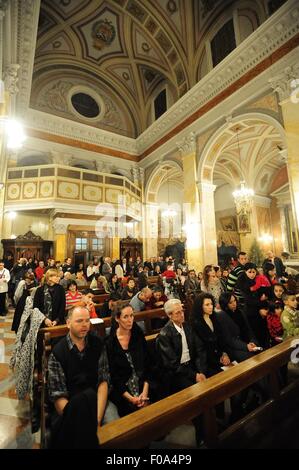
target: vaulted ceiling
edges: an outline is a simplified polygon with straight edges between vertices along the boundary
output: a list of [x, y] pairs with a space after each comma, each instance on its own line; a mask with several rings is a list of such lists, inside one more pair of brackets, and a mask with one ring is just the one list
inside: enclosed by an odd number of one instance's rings
[[[153, 98], [166, 85], [168, 92], [168, 108], [192, 87], [198, 80], [198, 71], [205, 46], [203, 38], [211, 26], [215, 17], [231, 4], [233, 0], [137, 0], [41, 0], [41, 6], [31, 96], [31, 107], [46, 112], [131, 137], [136, 137], [148, 127], [153, 120], [152, 114]], [[90, 110], [91, 116], [85, 117], [74, 109], [72, 97], [76, 93], [83, 107], [90, 108], [92, 101], [95, 106], [95, 111]], [[90, 96], [91, 101], [87, 99], [82, 94]]]

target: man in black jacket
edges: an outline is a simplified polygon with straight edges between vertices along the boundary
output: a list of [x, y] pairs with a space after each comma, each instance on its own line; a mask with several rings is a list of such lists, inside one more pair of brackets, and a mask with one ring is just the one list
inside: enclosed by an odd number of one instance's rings
[[195, 383], [204, 381], [206, 378], [204, 374], [206, 367], [206, 354], [200, 341], [194, 334], [190, 325], [184, 322], [184, 312], [180, 300], [176, 299], [170, 299], [164, 305], [165, 311], [169, 318], [168, 322], [161, 330], [157, 340], [157, 349], [162, 361], [162, 367], [167, 375], [171, 375], [171, 393], [174, 393], [187, 387]]
[[109, 370], [106, 350], [102, 339], [94, 335], [89, 334], [90, 324], [90, 317], [88, 309], [84, 307], [75, 307], [68, 312], [67, 325], [70, 332], [54, 348], [50, 356], [48, 366], [48, 385], [49, 399], [54, 405], [55, 410], [52, 416], [52, 447], [61, 449], [70, 448], [98, 448], [97, 428], [102, 422], [105, 414], [105, 423], [118, 417], [114, 405], [109, 403], [109, 411], [107, 406]]
[[[176, 299], [170, 299], [164, 305], [164, 309], [169, 318], [169, 322], [162, 328], [157, 339], [157, 350], [161, 360], [161, 365], [162, 373], [164, 378], [163, 382], [168, 384], [169, 388], [168, 393], [175, 393], [196, 383], [202, 382], [206, 380], [205, 371], [206, 373], [206, 353], [201, 342], [194, 334], [190, 325], [184, 322], [184, 312], [180, 300]], [[202, 439], [202, 429], [201, 416], [197, 416], [193, 421], [196, 431], [196, 437], [197, 443], [199, 446]]]

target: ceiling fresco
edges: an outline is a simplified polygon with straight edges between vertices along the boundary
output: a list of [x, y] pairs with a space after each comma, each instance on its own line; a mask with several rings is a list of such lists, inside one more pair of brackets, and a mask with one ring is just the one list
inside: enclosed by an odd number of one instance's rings
[[[204, 37], [216, 16], [233, 1], [198, 0], [41, 0], [41, 5], [37, 39], [30, 106], [35, 109], [57, 115], [126, 136], [136, 138], [153, 122], [153, 100], [164, 86], [167, 90], [168, 108], [192, 87], [198, 81], [198, 69], [201, 59], [200, 49], [204, 50], [205, 46]], [[79, 113], [72, 107], [72, 96], [74, 92], [92, 96], [99, 110], [99, 115], [90, 118]]]

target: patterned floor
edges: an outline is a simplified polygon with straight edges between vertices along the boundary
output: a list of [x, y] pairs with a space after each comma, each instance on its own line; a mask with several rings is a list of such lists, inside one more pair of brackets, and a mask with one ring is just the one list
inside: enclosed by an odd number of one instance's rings
[[38, 436], [32, 435], [31, 431], [30, 414], [30, 406], [28, 400], [18, 400], [15, 391], [15, 385], [13, 372], [9, 367], [9, 362], [13, 352], [15, 340], [15, 333], [11, 331], [11, 327], [13, 316], [13, 312], [11, 309], [5, 317], [0, 316], [0, 449], [30, 449], [38, 447]]

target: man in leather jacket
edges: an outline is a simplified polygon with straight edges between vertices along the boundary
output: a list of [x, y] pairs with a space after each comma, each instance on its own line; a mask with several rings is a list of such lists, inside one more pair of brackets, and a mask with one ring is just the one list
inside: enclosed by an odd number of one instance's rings
[[[158, 355], [160, 359], [161, 375], [163, 386], [163, 394], [168, 395], [179, 391], [196, 383], [205, 381], [206, 359], [206, 353], [201, 342], [194, 334], [190, 325], [184, 322], [184, 312], [180, 300], [176, 299], [170, 299], [164, 305], [165, 311], [169, 318], [168, 322], [161, 330], [156, 342]], [[196, 417], [192, 420], [195, 427], [197, 445], [201, 446], [203, 434], [202, 423], [202, 415]]]
[[168, 382], [171, 386], [170, 393], [174, 393], [198, 382], [203, 382], [206, 378], [204, 374], [206, 367], [206, 354], [202, 344], [199, 339], [195, 336], [190, 325], [184, 322], [184, 312], [181, 302], [177, 299], [169, 299], [164, 306], [165, 311], [169, 318], [168, 322], [161, 330], [157, 340], [157, 349], [161, 360], [161, 364], [163, 371], [168, 377]]

